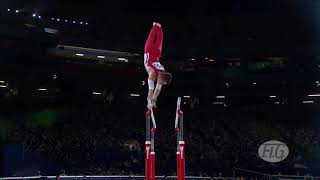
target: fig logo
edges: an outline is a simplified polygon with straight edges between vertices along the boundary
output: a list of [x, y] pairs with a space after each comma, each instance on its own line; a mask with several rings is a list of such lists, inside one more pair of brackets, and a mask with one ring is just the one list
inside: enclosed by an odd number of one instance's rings
[[284, 160], [288, 157], [289, 153], [289, 149], [287, 145], [286, 144], [279, 141], [273, 140], [271, 140], [264, 143], [259, 147], [258, 152], [260, 158], [268, 162], [274, 163], [276, 162], [280, 162]]

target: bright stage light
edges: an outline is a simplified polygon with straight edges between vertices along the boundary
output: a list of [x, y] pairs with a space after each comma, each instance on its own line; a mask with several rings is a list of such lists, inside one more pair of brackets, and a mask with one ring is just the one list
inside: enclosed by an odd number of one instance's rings
[[303, 101], [303, 104], [310, 104], [314, 103], [314, 101]]
[[118, 58], [119, 62], [120, 61], [128, 62], [128, 59], [126, 58]]
[[130, 94], [131, 97], [139, 97], [141, 95], [139, 94]]
[[307, 96], [311, 97], [319, 97], [320, 95], [320, 94], [311, 94]]
[[47, 91], [47, 89], [45, 88], [39, 88], [38, 91]]
[[224, 99], [226, 97], [224, 96], [216, 96], [217, 99]]

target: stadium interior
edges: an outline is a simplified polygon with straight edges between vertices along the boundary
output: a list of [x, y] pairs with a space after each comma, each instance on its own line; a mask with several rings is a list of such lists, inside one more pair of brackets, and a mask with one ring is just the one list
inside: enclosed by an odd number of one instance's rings
[[[173, 76], [172, 84], [164, 88], [159, 98], [158, 108], [154, 110], [158, 125], [155, 139], [156, 159], [156, 176], [176, 176], [176, 165], [174, 120], [177, 97], [182, 97], [181, 109], [184, 113], [186, 152], [186, 176], [246, 179], [265, 179], [267, 175], [291, 175], [298, 179], [320, 175], [320, 126], [318, 114], [320, 106], [320, 92], [319, 15], [320, 5], [318, 1], [264, 1], [234, 0], [220, 1], [164, 2], [114, 1], [67, 2], [56, 0], [38, 1], [4, 0], [0, 8], [0, 147], [0, 177], [18, 177], [44, 175], [144, 175], [144, 148], [146, 100], [148, 92], [147, 75], [143, 62], [143, 47], [152, 23], [156, 20], [162, 24], [164, 31], [164, 46], [161, 62]], [[283, 162], [271, 163], [262, 160], [258, 154], [259, 145], [269, 140], [279, 140], [289, 146], [289, 155]]]

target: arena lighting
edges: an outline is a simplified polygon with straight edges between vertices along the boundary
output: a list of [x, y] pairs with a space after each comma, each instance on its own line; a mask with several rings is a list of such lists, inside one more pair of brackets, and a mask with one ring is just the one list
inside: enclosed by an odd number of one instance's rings
[[210, 61], [211, 62], [215, 61], [216, 60], [206, 57], [205, 58], [205, 59]]
[[192, 58], [189, 60], [194, 61], [197, 59]]
[[80, 22], [81, 26], [83, 23], [84, 22]]
[[77, 22], [73, 21], [73, 25], [74, 24]]
[[53, 20], [56, 18], [51, 18]]
[[130, 94], [131, 97], [139, 97], [141, 95], [139, 94]]
[[124, 58], [118, 58], [119, 62], [120, 61], [128, 62], [128, 59]]
[[12, 11], [10, 10], [12, 9], [7, 9], [8, 12]]
[[47, 91], [47, 89], [45, 88], [39, 88], [38, 91]]
[[86, 23], [84, 24], [88, 25], [88, 23]]
[[104, 56], [97, 56], [98, 58], [103, 59], [106, 57]]
[[93, 95], [101, 95], [101, 93], [97, 92], [93, 92]]
[[307, 95], [310, 97], [320, 97], [320, 94], [309, 94], [311, 95]]
[[253, 81], [253, 85], [256, 85], [258, 83], [254, 82]]
[[224, 99], [226, 97], [224, 96], [216, 96], [217, 99]]
[[59, 17], [57, 20], [58, 21], [60, 21]]
[[0, 85], [0, 88], [6, 88], [8, 86], [4, 85]]
[[68, 20], [65, 20], [65, 22], [68, 22]]
[[79, 56], [81, 57], [85, 55], [84, 54], [80, 54], [78, 53], [74, 55]]
[[19, 10], [17, 10], [14, 12], [19, 13]]
[[44, 28], [44, 30], [46, 33], [57, 34], [58, 30], [49, 28]]
[[6, 82], [1, 80], [0, 83], [4, 83]]
[[38, 16], [39, 19], [41, 19], [41, 16]]
[[278, 101], [276, 101], [275, 104], [280, 104], [280, 102]]
[[278, 96], [271, 96], [273, 95], [269, 96], [271, 98], [276, 98]]
[[303, 101], [303, 104], [310, 104], [314, 103], [314, 101]]
[[36, 17], [36, 14], [35, 13], [31, 16]]

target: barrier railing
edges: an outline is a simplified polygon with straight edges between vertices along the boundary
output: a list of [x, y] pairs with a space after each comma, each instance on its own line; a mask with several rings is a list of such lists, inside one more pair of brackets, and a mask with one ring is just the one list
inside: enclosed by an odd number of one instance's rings
[[[59, 179], [62, 180], [80, 180], [82, 179], [89, 180], [135, 180], [133, 179], [140, 180], [145, 179], [145, 176], [98, 176], [86, 175], [83, 175], [79, 176], [59, 176]], [[57, 179], [57, 176], [30, 176], [28, 177], [4, 177], [0, 178], [0, 180], [35, 180], [39, 179], [43, 180], [46, 179], [50, 180]], [[192, 180], [231, 180], [234, 178], [230, 177], [206, 177], [190, 176], [186, 176], [185, 179]], [[155, 176], [155, 179], [164, 180], [178, 179], [177, 178], [177, 176]]]
[[246, 169], [238, 168], [234, 168], [234, 179], [240, 178], [249, 179], [269, 180], [307, 180], [311, 179], [313, 180], [320, 179], [320, 177], [308, 175], [301, 176], [293, 175], [279, 175], [269, 174], [261, 172]]

